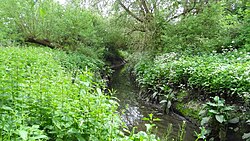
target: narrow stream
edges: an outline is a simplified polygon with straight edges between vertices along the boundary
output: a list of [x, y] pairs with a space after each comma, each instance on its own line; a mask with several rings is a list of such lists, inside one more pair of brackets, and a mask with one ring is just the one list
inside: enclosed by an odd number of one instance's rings
[[135, 83], [131, 78], [128, 72], [127, 73], [125, 68], [118, 68], [114, 73], [112, 77], [111, 84], [111, 88], [115, 90], [116, 92], [115, 96], [120, 100], [119, 103], [120, 105], [119, 110], [122, 114], [122, 118], [123, 120], [127, 125], [130, 128], [135, 126], [140, 130], [144, 130], [145, 132], [145, 121], [141, 121], [143, 117], [148, 117], [148, 114], [152, 113], [154, 118], [159, 118], [162, 120], [154, 123], [158, 126], [157, 133], [158, 137], [163, 137], [166, 133], [168, 125], [171, 124], [173, 125], [173, 131], [171, 135], [171, 137], [177, 137], [180, 127], [178, 126], [181, 126], [183, 121], [186, 121], [186, 134], [184, 140], [185, 141], [195, 141], [194, 130], [198, 128], [197, 127], [191, 123], [187, 121], [182, 117], [174, 113], [167, 114], [163, 114], [161, 110], [156, 108], [156, 106], [147, 103], [139, 99], [138, 100], [139, 95], [139, 91], [137, 87], [136, 89]]

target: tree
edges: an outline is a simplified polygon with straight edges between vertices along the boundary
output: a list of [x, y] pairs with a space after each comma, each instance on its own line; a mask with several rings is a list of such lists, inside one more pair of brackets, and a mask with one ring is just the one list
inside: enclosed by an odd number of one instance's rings
[[[140, 34], [141, 40], [143, 40], [141, 43], [148, 47], [156, 48], [160, 47], [159, 45], [161, 33], [163, 26], [167, 23], [172, 23], [182, 19], [189, 15], [193, 15], [197, 14], [202, 11], [205, 6], [208, 5], [208, 1], [188, 0], [177, 0], [179, 1], [173, 0], [134, 0], [130, 1], [124, 0], [115, 0], [119, 7], [117, 11], [120, 15], [131, 16], [127, 18], [133, 21], [133, 26], [130, 22], [128, 33], [130, 34], [136, 32], [135, 34]], [[125, 12], [127, 14], [122, 14]]]
[[[216, 25], [215, 30], [226, 30], [227, 27], [221, 24], [219, 17], [227, 16], [229, 14], [235, 15], [236, 14], [240, 15], [240, 10], [246, 9], [246, 0], [240, 0], [242, 1], [234, 0], [228, 0], [224, 1], [220, 0], [161, 0], [134, 0], [130, 1], [126, 0], [116, 0], [117, 9], [117, 13], [119, 13], [119, 17], [123, 20], [123, 23], [126, 27], [126, 31], [128, 35], [137, 38], [136, 42], [140, 42], [140, 45], [144, 47], [158, 50], [162, 50], [163, 46], [161, 37], [167, 32], [163, 33], [166, 28], [174, 28], [173, 24], [175, 25], [186, 19], [191, 17], [195, 18], [198, 25], [201, 25], [200, 28], [206, 28], [204, 30], [209, 29], [213, 29], [212, 25]], [[222, 11], [215, 15], [209, 15], [209, 11], [211, 14], [215, 14], [211, 10], [213, 9], [213, 5], [217, 5]], [[208, 15], [215, 18], [201, 18], [205, 21], [199, 21], [199, 17], [202, 17], [203, 12], [205, 17]], [[202, 37], [203, 35], [199, 35], [199, 32], [196, 33], [197, 40], [200, 36], [206, 40], [207, 37]], [[171, 33], [174, 33], [175, 29], [171, 29]], [[187, 26], [183, 26], [185, 31], [185, 28], [190, 28]], [[194, 26], [193, 32], [196, 30]], [[204, 22], [209, 23], [204, 25]], [[234, 30], [232, 27], [230, 30]], [[238, 20], [234, 22], [239, 22]], [[126, 18], [122, 19], [121, 17]], [[207, 32], [205, 31], [200, 33]]]
[[23, 1], [19, 0], [10, 0], [8, 1], [0, 1], [0, 10], [1, 22], [7, 23], [4, 28], [7, 29], [12, 29], [5, 35], [7, 36], [15, 34], [16, 36], [11, 38], [10, 40], [15, 41], [17, 40], [26, 42], [30, 42], [34, 43], [39, 44], [53, 48], [64, 48], [64, 46], [69, 46], [75, 49], [79, 46], [89, 47], [100, 47], [102, 43], [102, 37], [104, 29], [104, 23], [102, 17], [94, 12], [82, 7], [80, 1], [73, 2], [62, 5], [58, 3], [53, 0], [38, 0], [35, 2], [32, 0]]

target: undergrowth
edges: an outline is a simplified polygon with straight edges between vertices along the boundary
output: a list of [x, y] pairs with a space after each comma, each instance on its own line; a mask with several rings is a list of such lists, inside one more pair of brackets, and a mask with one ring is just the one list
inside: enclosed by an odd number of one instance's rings
[[191, 88], [196, 90], [205, 96], [210, 96], [219, 95], [225, 98], [230, 97], [235, 97], [242, 98], [246, 103], [249, 98], [250, 77], [249, 73], [250, 67], [250, 54], [245, 51], [238, 51], [236, 50], [231, 52], [226, 52], [222, 54], [213, 53], [205, 55], [197, 56], [184, 56], [180, 57], [175, 53], [170, 53], [157, 57], [152, 61], [147, 61], [141, 62], [135, 66], [135, 72], [137, 77], [137, 81], [142, 88], [148, 92], [158, 92], [158, 94], [164, 93], [164, 89], [167, 87]]
[[[119, 132], [120, 122], [119, 116], [115, 112], [118, 104], [108, 96], [105, 96], [100, 88], [104, 84], [100, 81], [97, 81], [93, 72], [99, 67], [88, 59], [83, 60], [80, 56], [74, 55], [67, 55], [61, 51], [57, 51], [45, 48], [32, 48], [34, 47], [24, 48], [11, 47], [5, 48], [1, 47], [0, 64], [0, 121], [0, 140], [58, 140], [111, 140], [117, 136]], [[79, 69], [75, 66], [81, 66], [81, 72], [75, 79], [74, 84], [72, 81], [72, 73], [69, 68]], [[77, 65], [73, 63], [83, 63]]]
[[[0, 141], [20, 140], [25, 141], [43, 141], [47, 140], [54, 141], [64, 141], [68, 140], [73, 141], [109, 141], [113, 140], [122, 141], [152, 141], [169, 140], [169, 136], [172, 131], [171, 126], [167, 132], [167, 136], [162, 139], [153, 134], [153, 130], [156, 128], [154, 123], [153, 114], [148, 119], [149, 123], [145, 125], [148, 131], [140, 131], [137, 133], [133, 131], [128, 131], [129, 135], [125, 135], [121, 129], [127, 129], [125, 128], [117, 111], [118, 104], [115, 98], [103, 93], [104, 83], [98, 73], [93, 73], [101, 70], [103, 62], [89, 58], [80, 54], [72, 53], [68, 53], [58, 50], [53, 50], [48, 48], [28, 47], [1, 47], [0, 64]], [[185, 133], [185, 122], [180, 129], [180, 134], [177, 140], [183, 140]]]

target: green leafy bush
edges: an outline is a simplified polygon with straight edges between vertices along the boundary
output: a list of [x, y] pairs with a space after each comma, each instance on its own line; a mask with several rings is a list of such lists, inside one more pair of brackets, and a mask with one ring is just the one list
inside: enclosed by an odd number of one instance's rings
[[238, 43], [239, 45], [237, 38], [240, 34], [240, 29], [242, 25], [241, 21], [237, 17], [237, 15], [232, 13], [228, 14], [225, 9], [229, 9], [226, 6], [226, 2], [220, 2], [216, 3], [211, 3], [200, 12], [192, 15], [186, 16], [185, 18], [176, 21], [172, 23], [168, 23], [163, 26], [162, 35], [161, 35], [163, 47], [162, 51], [167, 52], [186, 52], [190, 54], [195, 54], [208, 53], [214, 50], [220, 52], [224, 49], [239, 48]]
[[[225, 100], [223, 99], [221, 99], [217, 96], [215, 96], [212, 102], [206, 102], [208, 103], [204, 104], [203, 109], [200, 113], [202, 118], [201, 122], [201, 126], [207, 128], [207, 134], [211, 136], [216, 139], [225, 140], [226, 140], [227, 128], [228, 123], [232, 122], [234, 123], [238, 123], [239, 121], [239, 117], [235, 118], [232, 118], [232, 112], [234, 111], [234, 107], [233, 106], [229, 106], [225, 104]], [[204, 131], [200, 132], [203, 134]]]
[[[85, 69], [84, 64], [90, 64], [87, 59], [83, 64], [78, 66], [83, 66], [82, 73], [77, 76], [75, 82], [72, 84], [72, 74], [66, 67], [73, 65], [76, 59], [72, 56], [67, 56], [63, 51], [57, 51], [45, 48], [23, 48], [11, 47], [5, 48], [1, 47], [0, 64], [0, 120], [0, 140], [58, 140], [111, 140], [118, 137], [120, 125], [120, 121], [119, 117], [116, 113], [117, 104], [115, 101], [104, 95], [99, 87], [102, 83], [95, 81], [95, 76], [89, 69]], [[72, 62], [67, 62], [72, 59]]]
[[199, 56], [184, 56], [180, 57], [174, 53], [166, 54], [161, 56], [157, 58], [152, 62], [142, 62], [138, 64], [135, 68], [135, 72], [137, 77], [137, 81], [141, 87], [145, 89], [149, 92], [156, 91], [162, 87], [168, 87], [166, 86], [175, 87], [186, 87], [196, 89], [209, 95], [221, 95], [224, 97], [231, 97], [235, 96], [238, 97], [245, 98], [249, 97], [250, 78], [249, 77], [250, 55], [248, 52], [237, 50], [234, 51], [221, 54], [211, 54]]
[[79, 3], [75, 2], [69, 3], [66, 5], [62, 5], [58, 3], [53, 0], [45, 0], [47, 1], [39, 0], [35, 1], [31, 0], [24, 1], [16, 0], [11, 0], [7, 1], [0, 1], [0, 7], [1, 11], [0, 12], [1, 19], [0, 20], [1, 26], [2, 38], [9, 39], [11, 42], [24, 41], [38, 42], [39, 43], [56, 47], [64, 48], [64, 46], [69, 46], [69, 49], [76, 50], [83, 47], [102, 47], [103, 43], [104, 27], [103, 28], [104, 23], [102, 18], [93, 12], [85, 9], [81, 7]]

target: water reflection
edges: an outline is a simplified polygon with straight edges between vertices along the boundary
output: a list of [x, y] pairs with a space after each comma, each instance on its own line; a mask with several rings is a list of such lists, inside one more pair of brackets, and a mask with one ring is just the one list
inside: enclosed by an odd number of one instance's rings
[[140, 113], [139, 108], [139, 107], [132, 106], [134, 107], [132, 107], [128, 105], [124, 113], [123, 111], [121, 115], [123, 121], [125, 122], [127, 126], [131, 128], [132, 127], [135, 125], [138, 125], [143, 117], [144, 116]]
[[168, 115], [162, 113], [162, 111], [153, 105], [145, 102], [139, 99], [138, 100], [138, 95], [139, 91], [138, 90], [135, 86], [134, 82], [129, 75], [130, 74], [121, 69], [119, 69], [114, 72], [111, 83], [111, 88], [117, 91], [115, 96], [120, 100], [119, 103], [120, 105], [119, 110], [121, 114], [121, 116], [126, 125], [131, 128], [135, 126], [136, 126], [138, 130], [144, 130], [145, 132], [145, 121], [142, 120], [143, 117], [148, 117], [148, 114], [152, 113], [153, 114], [155, 118], [159, 118], [162, 120], [154, 123], [158, 126], [157, 132], [157, 136], [163, 137], [167, 130], [167, 128], [171, 123], [173, 126], [173, 131], [171, 135], [173, 137], [177, 137], [178, 133], [178, 132], [183, 121], [186, 121], [187, 125], [186, 130], [186, 135], [184, 141], [191, 141], [195, 140], [194, 133], [194, 131], [197, 127], [187, 121], [182, 117], [178, 115], [173, 113]]

